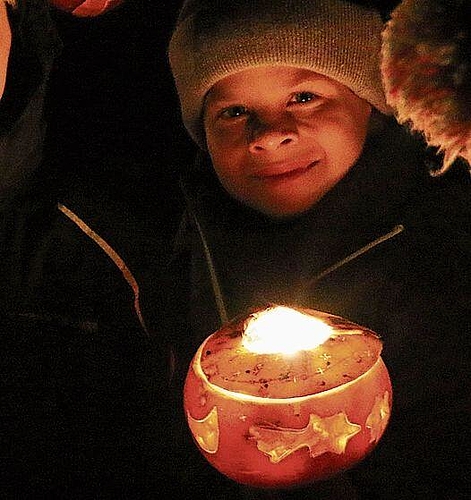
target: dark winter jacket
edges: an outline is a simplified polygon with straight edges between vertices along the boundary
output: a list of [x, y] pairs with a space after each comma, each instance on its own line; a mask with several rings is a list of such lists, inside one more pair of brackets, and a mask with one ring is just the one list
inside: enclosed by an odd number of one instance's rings
[[[159, 254], [148, 239], [147, 228], [145, 241], [140, 240], [137, 228], [142, 228], [122, 206], [115, 207], [94, 191], [85, 191], [79, 196], [57, 203], [29, 199], [10, 217], [7, 245], [2, 246], [0, 311], [0, 412], [3, 423], [0, 441], [0, 498], [65, 498], [117, 498], [118, 493], [130, 498], [152, 498], [165, 481], [166, 468], [162, 456], [168, 461], [168, 449], [162, 445], [167, 433], [168, 364], [158, 330], [144, 322], [139, 306], [146, 289], [159, 288], [158, 273], [151, 272], [150, 267], [159, 267]], [[68, 218], [79, 213], [80, 219]], [[153, 303], [159, 315], [158, 302]]]
[[461, 444], [469, 434], [466, 422], [469, 416], [470, 387], [467, 375], [470, 360], [471, 252], [470, 183], [467, 177], [432, 178], [425, 167], [427, 156], [421, 143], [392, 122], [376, 135], [369, 137], [362, 156], [344, 179], [306, 214], [286, 221], [270, 220], [229, 198], [218, 184], [207, 160], [186, 176], [184, 187], [189, 207], [179, 242], [174, 274], [180, 273], [180, 288], [174, 293], [171, 311], [181, 311], [174, 323], [180, 322], [176, 335], [177, 380], [183, 380], [190, 360], [200, 343], [218, 328], [224, 320], [271, 303], [304, 306], [342, 316], [376, 331], [383, 340], [383, 358], [390, 371], [393, 387], [393, 411], [388, 429], [374, 452], [354, 469], [327, 482], [294, 492], [261, 493], [237, 488], [233, 483], [214, 474], [197, 453], [188, 460], [195, 469], [189, 481], [194, 489], [196, 484], [218, 483], [204, 498], [274, 498], [451, 498], [464, 498], [468, 476], [465, 463], [467, 448]]

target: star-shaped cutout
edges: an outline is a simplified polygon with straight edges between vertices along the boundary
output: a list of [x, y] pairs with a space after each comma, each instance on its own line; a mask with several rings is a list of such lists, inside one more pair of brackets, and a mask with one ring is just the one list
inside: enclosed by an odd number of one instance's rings
[[381, 437], [384, 432], [390, 417], [390, 412], [389, 393], [386, 391], [383, 396], [377, 396], [371, 412], [366, 421], [366, 426], [370, 431], [370, 443], [377, 442]]
[[248, 430], [251, 437], [256, 440], [258, 449], [267, 455], [272, 463], [278, 463], [299, 449], [307, 447], [312, 458], [319, 456], [327, 452], [339, 454], [344, 453], [349, 440], [355, 435], [361, 431], [361, 426], [350, 422], [344, 412], [328, 417], [320, 417], [311, 413], [308, 425], [302, 429], [282, 428], [277, 426], [267, 425], [253, 426]]

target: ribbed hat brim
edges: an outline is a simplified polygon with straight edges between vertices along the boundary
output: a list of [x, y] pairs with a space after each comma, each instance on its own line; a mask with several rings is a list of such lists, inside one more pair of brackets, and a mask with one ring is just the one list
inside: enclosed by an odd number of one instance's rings
[[169, 45], [169, 59], [181, 105], [182, 118], [189, 133], [200, 146], [204, 147], [204, 136], [201, 119], [205, 96], [211, 87], [222, 78], [248, 68], [275, 65], [284, 65], [308, 69], [333, 79], [348, 87], [356, 94], [384, 113], [391, 113], [386, 103], [382, 86], [379, 61], [383, 23], [378, 12], [339, 0], [268, 0], [250, 1], [232, 0], [226, 3], [214, 0], [189, 0], [184, 5]]

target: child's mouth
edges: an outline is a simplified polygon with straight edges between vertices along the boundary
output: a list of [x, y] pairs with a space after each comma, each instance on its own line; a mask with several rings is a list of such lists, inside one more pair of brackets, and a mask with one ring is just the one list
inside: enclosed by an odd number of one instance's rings
[[254, 176], [256, 178], [260, 180], [267, 181], [274, 181], [291, 180], [301, 176], [306, 173], [319, 163], [317, 159], [316, 161], [309, 163], [307, 166], [288, 169], [284, 171], [275, 170], [271, 170], [263, 171]]

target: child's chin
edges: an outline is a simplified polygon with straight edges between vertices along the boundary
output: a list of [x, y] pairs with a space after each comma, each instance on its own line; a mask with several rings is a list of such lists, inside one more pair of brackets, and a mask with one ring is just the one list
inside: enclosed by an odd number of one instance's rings
[[270, 218], [280, 220], [284, 220], [294, 218], [299, 216], [307, 212], [314, 204], [314, 203], [304, 205], [304, 204], [296, 206], [289, 204], [283, 205], [279, 203], [275, 205], [271, 205], [265, 204], [251, 207], [266, 216]]

